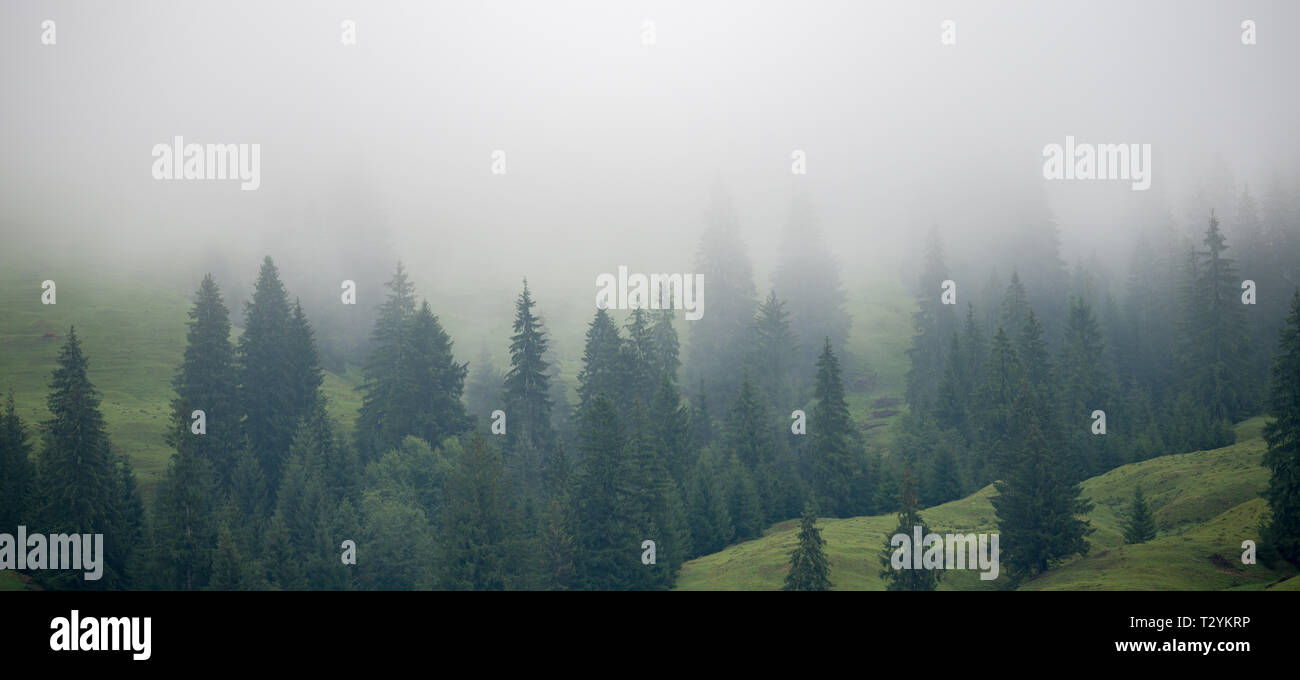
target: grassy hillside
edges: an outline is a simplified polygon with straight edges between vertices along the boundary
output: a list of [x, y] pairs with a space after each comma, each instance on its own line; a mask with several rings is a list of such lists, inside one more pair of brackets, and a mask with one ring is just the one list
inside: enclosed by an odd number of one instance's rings
[[[0, 394], [13, 391], [20, 416], [27, 425], [33, 442], [39, 446], [39, 423], [51, 416], [45, 404], [51, 375], [69, 327], [74, 325], [89, 361], [89, 378], [102, 395], [102, 409], [113, 445], [129, 456], [146, 496], [164, 472], [171, 452], [163, 441], [172, 393], [170, 380], [183, 355], [192, 292], [172, 283], [116, 274], [89, 276], [81, 272], [26, 273], [20, 268], [6, 268], [0, 275]], [[325, 373], [324, 390], [332, 413], [350, 427], [361, 400], [352, 388], [361, 378], [354, 367], [341, 375]], [[57, 283], [57, 305], [41, 305], [41, 282], [50, 277]], [[227, 299], [227, 306], [234, 310], [240, 306]]]
[[[1096, 505], [1088, 518], [1097, 530], [1090, 536], [1091, 551], [1025, 584], [1027, 590], [1066, 589], [1260, 589], [1291, 574], [1240, 563], [1242, 540], [1258, 540], [1259, 516], [1266, 506], [1258, 496], [1267, 483], [1267, 470], [1259, 464], [1265, 445], [1258, 435], [1264, 419], [1256, 418], [1238, 425], [1238, 443], [1215, 450], [1165, 456], [1124, 466], [1085, 481], [1081, 489]], [[762, 537], [686, 563], [679, 580], [680, 589], [780, 589], [796, 539], [797, 522], [791, 521], [772, 526]], [[819, 520], [832, 567], [831, 579], [836, 589], [882, 589], [878, 556], [897, 520], [893, 515]], [[991, 485], [968, 497], [923, 511], [923, 516], [934, 532], [996, 532], [996, 518], [989, 500], [993, 493]], [[1141, 545], [1123, 545], [1122, 515], [1138, 483], [1144, 488], [1159, 528], [1158, 538]], [[975, 571], [947, 573], [939, 589], [980, 589], [1004, 586], [1005, 574], [990, 582], [980, 581]], [[1277, 589], [1297, 589], [1299, 578], [1278, 583]]]

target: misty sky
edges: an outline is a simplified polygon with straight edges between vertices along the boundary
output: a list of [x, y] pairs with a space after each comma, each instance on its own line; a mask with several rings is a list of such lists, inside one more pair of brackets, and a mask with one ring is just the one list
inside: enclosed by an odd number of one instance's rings
[[[1170, 213], [1188, 223], [1198, 182], [1215, 174], [1215, 156], [1260, 194], [1275, 173], [1294, 187], [1300, 148], [1296, 93], [1300, 5], [1293, 2], [694, 2], [234, 2], [7, 2], [0, 11], [0, 135], [0, 224], [6, 257], [38, 264], [91, 255], [123, 267], [199, 268], [214, 256], [236, 261], [249, 282], [261, 255], [271, 253], [287, 272], [341, 266], [358, 253], [407, 261], [425, 295], [448, 304], [473, 290], [501, 296], [503, 317], [525, 274], [550, 294], [552, 304], [590, 304], [595, 276], [626, 264], [638, 271], [691, 272], [712, 186], [720, 178], [732, 195], [761, 290], [776, 260], [793, 189], [807, 189], [850, 283], [897, 270], [896, 257], [926, 225], [937, 222], [957, 245], [997, 228], [1012, 197], [1045, 195], [1060, 226], [1067, 263], [1097, 252], [1127, 262], [1134, 228]], [[1148, 192], [1132, 192], [1127, 182], [1044, 182], [1042, 148], [1067, 136], [1098, 143], [1151, 143], [1154, 183]], [[242, 192], [234, 182], [164, 182], [151, 178], [151, 148], [180, 134], [190, 143], [261, 143], [261, 188]], [[1258, 45], [1242, 46], [1240, 22], [1248, 17], [1258, 24]], [[957, 45], [940, 45], [940, 21], [957, 21]], [[356, 20], [358, 45], [342, 46], [340, 21]], [[791, 151], [807, 152], [808, 175], [791, 175]], [[57, 21], [57, 45], [40, 44], [43, 19]], [[491, 175], [492, 151], [507, 153], [507, 175]], [[645, 20], [654, 21], [655, 45], [641, 43]]]

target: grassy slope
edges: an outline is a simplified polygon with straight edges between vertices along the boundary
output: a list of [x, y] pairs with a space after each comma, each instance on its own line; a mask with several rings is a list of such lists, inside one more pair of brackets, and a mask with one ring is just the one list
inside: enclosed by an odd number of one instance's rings
[[[1259, 463], [1265, 447], [1258, 434], [1263, 420], [1257, 417], [1238, 426], [1238, 444], [1215, 450], [1165, 456], [1125, 466], [1085, 481], [1082, 493], [1096, 504], [1089, 518], [1095, 528], [1089, 556], [1075, 558], [1022, 586], [1026, 589], [1202, 589], [1261, 588], [1287, 576], [1260, 565], [1240, 565], [1241, 541], [1258, 539], [1259, 516], [1265, 504], [1257, 497], [1267, 482], [1267, 472]], [[680, 589], [777, 589], [781, 586], [798, 529], [792, 520], [771, 527], [762, 537], [686, 563], [679, 580]], [[832, 581], [837, 589], [880, 589], [878, 555], [897, 520], [891, 515], [820, 521], [832, 567]], [[926, 510], [923, 515], [934, 532], [995, 532], [996, 519], [989, 500], [994, 490], [988, 487], [968, 497]], [[1161, 532], [1154, 541], [1134, 546], [1123, 545], [1121, 515], [1137, 484], [1144, 486]], [[941, 589], [975, 589], [1004, 584], [1005, 573], [995, 582], [981, 582], [974, 572], [954, 572], [942, 581]], [[1297, 589], [1300, 579], [1290, 579], [1276, 588]]]
[[[0, 392], [13, 391], [19, 412], [39, 449], [38, 423], [50, 417], [46, 404], [49, 380], [70, 325], [75, 325], [89, 361], [89, 378], [102, 395], [102, 409], [113, 445], [129, 456], [144, 492], [148, 495], [165, 469], [171, 452], [163, 440], [172, 392], [169, 382], [183, 355], [191, 296], [173, 285], [114, 274], [89, 276], [75, 271], [52, 275], [57, 283], [57, 305], [40, 304], [41, 276], [6, 267], [0, 274]], [[323, 390], [330, 403], [330, 412], [351, 427], [361, 400], [352, 388], [361, 378], [354, 367], [341, 376], [326, 372]], [[56, 339], [43, 339], [45, 332], [55, 332]], [[227, 307], [238, 308], [228, 300]]]

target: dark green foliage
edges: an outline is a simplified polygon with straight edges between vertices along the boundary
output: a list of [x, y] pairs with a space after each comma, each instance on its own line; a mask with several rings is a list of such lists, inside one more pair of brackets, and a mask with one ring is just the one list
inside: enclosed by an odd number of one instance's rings
[[527, 585], [529, 575], [524, 567], [526, 555], [531, 552], [523, 534], [522, 518], [510, 492], [500, 458], [481, 434], [475, 432], [467, 446], [461, 449], [445, 482], [445, 502], [441, 507], [439, 532], [436, 537], [435, 588], [454, 590], [503, 590]]
[[1265, 496], [1269, 504], [1270, 514], [1262, 532], [1264, 540], [1291, 564], [1300, 566], [1300, 289], [1293, 296], [1286, 325], [1280, 333], [1278, 350], [1273, 363], [1269, 410], [1273, 420], [1266, 425], [1264, 435], [1269, 447], [1263, 462], [1272, 472]]
[[785, 303], [778, 299], [773, 291], [759, 307], [757, 316], [753, 324], [750, 354], [747, 375], [755, 376], [754, 382], [764, 402], [772, 413], [780, 413], [795, 409], [802, 405], [797, 367], [805, 365], [802, 361], [796, 362], [797, 358], [801, 357], [796, 336], [791, 330], [789, 316]]
[[1085, 537], [1092, 532], [1088, 521], [1079, 518], [1091, 510], [1091, 503], [1081, 498], [1081, 491], [1052, 450], [1041, 430], [1038, 419], [1033, 415], [1039, 409], [1031, 402], [1042, 398], [1026, 392], [1019, 398], [1017, 429], [1010, 441], [1012, 446], [1004, 480], [995, 483], [997, 494], [991, 500], [997, 515], [1003, 553], [1002, 559], [1016, 582], [1041, 573], [1073, 554], [1087, 554], [1089, 547]]
[[832, 589], [829, 577], [829, 562], [825, 554], [825, 542], [815, 524], [816, 518], [810, 508], [805, 510], [801, 521], [797, 547], [791, 552], [790, 567], [782, 590], [793, 591], [828, 591]]
[[1155, 522], [1140, 485], [1135, 490], [1133, 499], [1125, 521], [1124, 534], [1125, 542], [1129, 544], [1143, 543], [1155, 538], [1157, 530]]
[[886, 590], [897, 591], [930, 591], [936, 588], [940, 579], [941, 571], [919, 568], [922, 566], [913, 564], [911, 569], [893, 569], [892, 557], [897, 548], [891, 543], [896, 534], [903, 534], [911, 538], [914, 534], [914, 527], [922, 527], [921, 535], [925, 536], [929, 532], [920, 513], [920, 506], [914, 486], [910, 468], [905, 468], [899, 491], [900, 505], [898, 511], [898, 524], [894, 532], [886, 537], [885, 546], [880, 556], [882, 568], [880, 575], [885, 584]]
[[627, 403], [628, 394], [628, 376], [622, 351], [622, 342], [618, 329], [606, 309], [598, 309], [587, 330], [583, 358], [583, 367], [578, 377], [579, 413], [584, 414], [590, 409], [593, 401], [601, 394], [620, 404]]
[[[229, 489], [239, 450], [243, 444], [240, 420], [241, 413], [237, 398], [238, 377], [235, 362], [235, 349], [230, 340], [231, 325], [228, 312], [215, 281], [210, 274], [205, 276], [197, 292], [194, 306], [189, 313], [187, 342], [183, 362], [178, 368], [172, 383], [177, 395], [172, 404], [173, 418], [190, 422], [194, 408], [204, 412], [206, 434], [194, 438], [189, 443], [196, 455], [206, 461], [213, 470], [219, 493]], [[192, 436], [187, 428], [176, 428], [171, 434], [169, 444], [174, 448], [181, 446], [175, 435]]]
[[0, 414], [0, 527], [13, 527], [30, 522], [36, 518], [31, 514], [32, 494], [35, 483], [35, 468], [31, 459], [31, 449], [26, 428], [17, 413], [12, 391], [7, 398], [3, 414]]
[[845, 517], [865, 512], [870, 506], [872, 498], [854, 497], [854, 477], [866, 475], [861, 436], [851, 418], [844, 396], [839, 363], [827, 339], [817, 362], [818, 370], [814, 395], [816, 405], [809, 420], [812, 460], [809, 466], [809, 478], [815, 503], [822, 512], [835, 517]]
[[172, 455], [166, 474], [155, 490], [151, 528], [153, 537], [151, 543], [154, 577], [159, 585], [168, 589], [195, 590], [206, 587], [217, 541], [218, 480], [208, 460], [197, 452], [204, 435], [191, 434], [184, 408], [178, 408], [173, 439], [177, 451]]

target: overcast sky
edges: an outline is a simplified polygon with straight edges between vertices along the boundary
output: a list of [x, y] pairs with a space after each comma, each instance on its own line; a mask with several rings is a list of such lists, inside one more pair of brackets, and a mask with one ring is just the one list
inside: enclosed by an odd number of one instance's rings
[[[197, 267], [215, 252], [253, 268], [269, 252], [290, 271], [332, 265], [363, 252], [407, 261], [430, 298], [470, 289], [512, 297], [522, 276], [586, 301], [596, 275], [624, 264], [641, 271], [691, 271], [712, 183], [719, 178], [732, 194], [761, 288], [776, 259], [793, 188], [807, 189], [849, 280], [896, 267], [895, 256], [922, 227], [937, 222], [956, 243], [983, 237], [1012, 197], [1045, 196], [1061, 228], [1067, 262], [1098, 249], [1127, 258], [1135, 223], [1192, 210], [1195, 189], [1221, 158], [1237, 182], [1266, 183], [1276, 173], [1294, 188], [1300, 148], [1296, 93], [1300, 4], [1292, 2], [686, 2], [6, 2], [0, 10], [1, 229], [9, 256], [36, 262], [91, 253], [117, 266]], [[1085, 142], [1152, 144], [1152, 189], [1134, 193], [1127, 182], [1045, 182], [1042, 149], [1068, 135]], [[178, 135], [188, 142], [261, 144], [261, 188], [242, 192], [235, 182], [153, 180], [151, 149]], [[1242, 45], [1242, 20], [1256, 21], [1258, 45]], [[956, 23], [956, 45], [940, 44], [941, 21]], [[356, 46], [341, 44], [343, 20], [356, 21]], [[807, 175], [791, 174], [793, 150], [806, 153]], [[44, 19], [56, 21], [56, 45], [41, 44]], [[506, 175], [491, 174], [494, 150], [506, 152]], [[653, 22], [654, 44], [643, 44], [647, 21]]]

